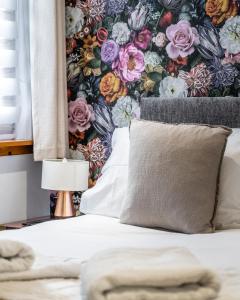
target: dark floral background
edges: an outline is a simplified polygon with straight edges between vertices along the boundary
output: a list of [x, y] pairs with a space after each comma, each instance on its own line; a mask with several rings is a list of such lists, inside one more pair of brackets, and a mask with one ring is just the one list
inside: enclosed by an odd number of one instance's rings
[[103, 166], [111, 151], [111, 138], [114, 128], [128, 126], [131, 119], [139, 116], [139, 99], [143, 96], [172, 97], [238, 96], [240, 87], [240, 31], [239, 0], [97, 0], [66, 0], [66, 12], [67, 74], [68, 90], [70, 150], [72, 158], [90, 160], [91, 184], [94, 184], [100, 175]]

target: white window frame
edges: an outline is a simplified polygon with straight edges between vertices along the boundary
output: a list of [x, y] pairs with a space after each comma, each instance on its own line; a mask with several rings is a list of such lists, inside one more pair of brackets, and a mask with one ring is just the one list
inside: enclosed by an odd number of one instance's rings
[[0, 58], [0, 78], [0, 140], [32, 140], [31, 104], [31, 92], [30, 69], [30, 52], [29, 29], [29, 1], [23, 0], [0, 0]]

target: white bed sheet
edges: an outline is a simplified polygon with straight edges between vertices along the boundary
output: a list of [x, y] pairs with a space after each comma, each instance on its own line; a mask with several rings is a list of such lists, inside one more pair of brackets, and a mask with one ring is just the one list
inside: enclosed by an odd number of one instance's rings
[[[128, 247], [155, 248], [178, 246], [187, 248], [199, 259], [201, 263], [217, 271], [222, 279], [222, 291], [218, 300], [240, 300], [240, 229], [221, 231], [211, 234], [204, 234], [188, 235], [138, 227], [120, 224], [118, 219], [108, 217], [91, 215], [87, 215], [76, 218], [52, 221], [19, 230], [6, 231], [0, 232], [0, 239], [11, 239], [21, 241], [31, 246], [39, 256], [46, 256], [46, 264], [50, 261], [72, 260], [83, 261], [89, 258], [98, 251], [111, 248]], [[68, 299], [79, 299], [79, 290], [78, 283], [71, 282], [65, 289], [65, 294], [70, 295]]]

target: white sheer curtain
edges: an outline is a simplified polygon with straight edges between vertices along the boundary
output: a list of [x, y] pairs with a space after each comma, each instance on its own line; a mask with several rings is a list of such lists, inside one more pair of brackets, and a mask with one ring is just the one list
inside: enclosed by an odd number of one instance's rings
[[31, 103], [30, 86], [29, 43], [28, 10], [28, 1], [20, 0], [0, 0], [0, 140], [13, 139], [32, 139], [31, 122]]
[[16, 131], [16, 135], [18, 139], [32, 139], [32, 120], [31, 97], [31, 88], [30, 65], [30, 43], [29, 20], [29, 1], [23, 0], [17, 0], [17, 10], [16, 15], [18, 36], [16, 45], [18, 53], [17, 68], [16, 76], [17, 78], [17, 86], [18, 102], [17, 100], [19, 114], [17, 122]]
[[65, 0], [30, 0], [30, 41], [31, 63], [32, 102], [33, 126], [34, 154], [35, 160], [40, 160], [48, 158], [61, 158], [67, 155], [68, 144], [67, 113], [67, 99], [66, 76], [65, 38]]

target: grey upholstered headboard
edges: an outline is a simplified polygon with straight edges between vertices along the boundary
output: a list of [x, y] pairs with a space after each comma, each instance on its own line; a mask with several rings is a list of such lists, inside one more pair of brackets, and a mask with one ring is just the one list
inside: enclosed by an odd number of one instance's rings
[[240, 98], [232, 97], [227, 97], [223, 98], [150, 98], [141, 98], [141, 118], [147, 120], [151, 120], [169, 123], [197, 123], [215, 125], [222, 125], [234, 128], [240, 128]]

